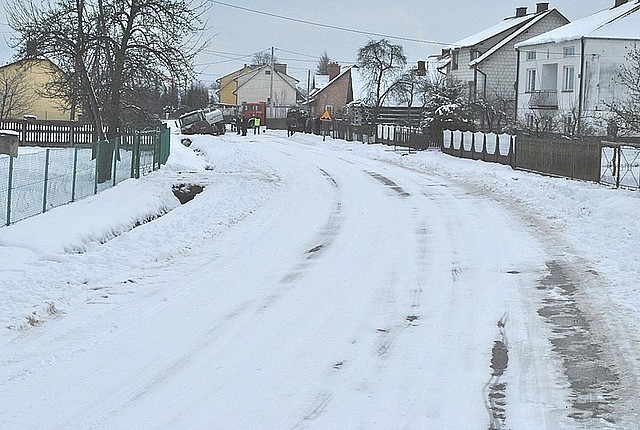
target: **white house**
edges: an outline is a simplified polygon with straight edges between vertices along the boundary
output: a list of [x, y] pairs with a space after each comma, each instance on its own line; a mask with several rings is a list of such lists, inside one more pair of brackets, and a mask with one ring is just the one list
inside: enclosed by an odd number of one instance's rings
[[300, 81], [286, 74], [286, 66], [276, 64], [275, 71], [267, 64], [236, 77], [237, 85], [235, 92], [237, 100], [237, 104], [240, 105], [244, 102], [264, 102], [269, 103], [271, 96], [273, 97], [273, 104], [276, 106], [295, 106], [297, 101], [297, 90], [296, 85]]
[[535, 13], [527, 13], [527, 7], [518, 7], [514, 16], [506, 18], [485, 30], [462, 39], [451, 46], [448, 51], [450, 61], [447, 67], [447, 74], [469, 84], [469, 97], [473, 99], [477, 98], [488, 99], [497, 98], [515, 100], [515, 84], [517, 76], [517, 55], [514, 45], [530, 38], [562, 26], [570, 21], [555, 9], [549, 9], [549, 3], [536, 3]]
[[531, 129], [560, 132], [568, 134], [592, 133], [602, 135], [606, 132], [609, 105], [626, 97], [627, 88], [620, 83], [618, 74], [630, 50], [640, 42], [640, 1], [616, 0], [614, 6], [546, 33], [517, 44], [518, 57], [517, 119]]

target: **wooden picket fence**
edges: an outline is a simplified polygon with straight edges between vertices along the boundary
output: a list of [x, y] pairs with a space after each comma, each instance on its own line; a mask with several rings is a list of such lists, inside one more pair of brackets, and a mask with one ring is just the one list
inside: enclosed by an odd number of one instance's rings
[[0, 119], [0, 130], [12, 130], [19, 133], [20, 146], [71, 147], [80, 144], [89, 144], [96, 141], [93, 125], [81, 123], [73, 121], [62, 121], [27, 119]]

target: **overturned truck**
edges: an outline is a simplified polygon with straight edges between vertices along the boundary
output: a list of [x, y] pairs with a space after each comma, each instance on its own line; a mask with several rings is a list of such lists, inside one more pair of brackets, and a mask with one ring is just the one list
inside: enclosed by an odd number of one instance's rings
[[209, 134], [216, 135], [225, 134], [226, 128], [222, 111], [218, 109], [208, 110], [199, 109], [186, 113], [178, 118], [181, 134]]

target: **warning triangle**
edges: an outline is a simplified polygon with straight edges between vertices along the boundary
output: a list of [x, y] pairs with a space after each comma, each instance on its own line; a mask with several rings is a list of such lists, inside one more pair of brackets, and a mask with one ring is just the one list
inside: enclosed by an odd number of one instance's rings
[[332, 121], [332, 119], [328, 110], [325, 110], [323, 114], [320, 118], [320, 120], [325, 121]]

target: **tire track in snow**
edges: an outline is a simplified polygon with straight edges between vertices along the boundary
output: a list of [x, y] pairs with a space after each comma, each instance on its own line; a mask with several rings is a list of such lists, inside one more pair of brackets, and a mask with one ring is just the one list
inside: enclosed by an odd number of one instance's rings
[[485, 404], [489, 417], [490, 425], [489, 430], [501, 430], [505, 428], [506, 414], [506, 384], [500, 380], [508, 368], [508, 344], [506, 332], [507, 313], [505, 312], [497, 323], [499, 331], [499, 339], [494, 341], [492, 349], [491, 366], [492, 372], [491, 377], [483, 389], [484, 394]]
[[340, 188], [338, 182], [324, 169], [318, 168], [327, 181], [331, 186], [336, 194], [336, 200], [335, 205], [326, 222], [316, 235], [312, 243], [317, 243], [309, 248], [302, 256], [301, 260], [285, 275], [279, 281], [280, 287], [276, 289], [273, 293], [266, 297], [261, 307], [261, 311], [263, 311], [271, 306], [283, 297], [289, 291], [293, 288], [296, 281], [302, 277], [311, 266], [315, 260], [319, 259], [324, 252], [329, 248], [340, 231], [342, 227], [342, 204], [339, 194]]
[[410, 194], [406, 192], [403, 188], [390, 179], [378, 173], [370, 171], [364, 171], [369, 175], [377, 180], [397, 193], [400, 197], [405, 198], [410, 196]]

